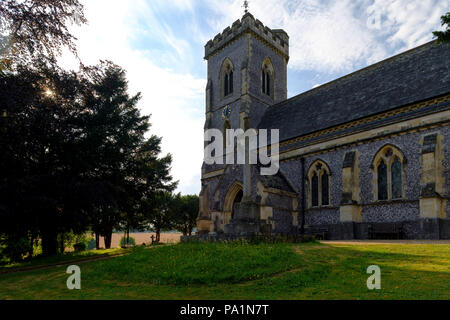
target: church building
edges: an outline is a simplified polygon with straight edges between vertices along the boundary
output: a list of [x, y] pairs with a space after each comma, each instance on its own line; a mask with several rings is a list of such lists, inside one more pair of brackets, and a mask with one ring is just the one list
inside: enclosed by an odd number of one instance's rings
[[260, 174], [259, 165], [219, 164], [202, 164], [200, 210], [197, 222], [197, 234], [223, 235], [272, 234], [295, 234], [302, 231], [328, 239], [360, 239], [383, 238], [416, 239], [450, 239], [450, 45], [430, 42], [362, 69], [291, 98], [287, 100], [287, 67], [289, 59], [289, 36], [285, 31], [265, 26], [250, 14], [246, 14], [205, 45], [205, 58], [208, 64], [205, 129], [219, 129], [226, 135], [227, 129], [279, 129], [279, 170], [277, 174], [265, 176]]

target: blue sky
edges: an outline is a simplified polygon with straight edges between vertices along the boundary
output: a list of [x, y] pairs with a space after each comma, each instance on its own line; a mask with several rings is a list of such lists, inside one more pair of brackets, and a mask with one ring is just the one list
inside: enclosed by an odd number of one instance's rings
[[[172, 153], [174, 158], [172, 174], [179, 183], [178, 191], [191, 194], [200, 192], [200, 174], [203, 155], [204, 92], [206, 84], [206, 63], [203, 59], [205, 43], [243, 15], [242, 0], [83, 0], [89, 22], [87, 26], [73, 28], [78, 40], [79, 55], [85, 64], [95, 64], [101, 59], [109, 59], [120, 65], [128, 71], [131, 93], [142, 92], [143, 96], [139, 106], [144, 114], [151, 114], [152, 127], [151, 132], [163, 137], [163, 153]], [[286, 30], [290, 37], [290, 59], [288, 67], [288, 96], [293, 96], [388, 57], [432, 40], [432, 31], [440, 28], [440, 16], [450, 10], [450, 0], [250, 0], [250, 12], [270, 28]], [[76, 63], [68, 53], [62, 57], [62, 63], [69, 68], [75, 68]]]

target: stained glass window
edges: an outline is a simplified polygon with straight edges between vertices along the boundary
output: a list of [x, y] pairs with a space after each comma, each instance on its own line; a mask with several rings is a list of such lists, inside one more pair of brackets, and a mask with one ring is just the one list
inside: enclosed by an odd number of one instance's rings
[[269, 71], [265, 70], [263, 70], [262, 73], [262, 92], [270, 96], [271, 92], [270, 88], [271, 84], [270, 74]]
[[392, 165], [391, 172], [392, 192], [392, 198], [394, 199], [398, 199], [402, 198], [402, 165], [398, 157], [396, 157]]
[[378, 180], [378, 200], [386, 200], [388, 199], [387, 178], [387, 167], [383, 159], [379, 164], [377, 170]]
[[262, 70], [262, 92], [265, 93], [266, 87], [266, 74], [264, 70]]
[[226, 75], [225, 73], [224, 86], [224, 96], [227, 96], [229, 93], [229, 77], [228, 72]]
[[322, 176], [322, 205], [329, 205], [329, 177], [326, 171], [324, 173]]
[[319, 205], [318, 200], [318, 195], [319, 191], [318, 184], [318, 177], [316, 173], [315, 172], [312, 178], [312, 205], [313, 207], [317, 207]]
[[233, 93], [233, 72], [231, 69], [229, 76], [229, 92], [230, 94]]

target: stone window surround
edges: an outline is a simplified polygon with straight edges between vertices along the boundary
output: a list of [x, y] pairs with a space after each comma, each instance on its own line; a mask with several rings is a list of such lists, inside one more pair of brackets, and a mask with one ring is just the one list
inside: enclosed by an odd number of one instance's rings
[[[374, 198], [373, 202], [381, 203], [390, 202], [398, 200], [405, 200], [405, 171], [406, 159], [400, 149], [390, 144], [387, 144], [379, 149], [373, 158], [372, 163], [370, 168], [372, 172], [373, 178], [372, 183], [373, 187], [373, 191], [372, 191]], [[402, 192], [402, 197], [393, 199], [392, 194], [392, 166], [396, 158], [400, 159], [401, 167], [401, 172], [402, 184], [401, 188]], [[387, 167], [387, 199], [379, 200], [378, 193], [378, 167], [382, 160], [384, 161]]]
[[[311, 164], [308, 170], [307, 181], [308, 198], [307, 209], [328, 208], [332, 208], [331, 194], [332, 176], [329, 166], [323, 160], [317, 159]], [[322, 177], [325, 172], [328, 174], [328, 205], [322, 205]], [[315, 172], [318, 178], [318, 206], [312, 206], [312, 178]], [[321, 166], [320, 170], [316, 169], [318, 164], [322, 165]]]
[[[274, 97], [275, 83], [275, 74], [274, 70], [273, 65], [270, 58], [268, 57], [264, 59], [261, 69], [262, 70], [261, 75], [261, 84], [260, 89], [261, 87], [261, 92], [264, 96], [269, 97], [273, 100], [274, 100], [275, 96]], [[263, 89], [263, 84], [264, 82], [263, 75], [269, 74], [270, 83], [269, 86], [269, 94], [266, 93]]]
[[[220, 71], [219, 75], [220, 87], [221, 88], [220, 92], [221, 99], [229, 98], [229, 97], [233, 96], [234, 92], [235, 83], [234, 82], [234, 66], [230, 58], [226, 57], [223, 62]], [[225, 81], [226, 75], [231, 73], [232, 71], [233, 76], [231, 80], [233, 84], [233, 90], [226, 95], [225, 94]]]

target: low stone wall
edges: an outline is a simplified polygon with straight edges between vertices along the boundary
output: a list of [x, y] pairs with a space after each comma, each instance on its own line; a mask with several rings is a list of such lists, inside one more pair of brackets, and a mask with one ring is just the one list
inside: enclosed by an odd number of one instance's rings
[[251, 243], [258, 243], [262, 242], [267, 243], [276, 243], [280, 242], [293, 243], [297, 243], [310, 242], [315, 241], [315, 237], [308, 235], [302, 235], [298, 234], [282, 234], [260, 235], [249, 235], [251, 234], [243, 235], [221, 234], [195, 235], [191, 236], [181, 236], [181, 243], [200, 242], [217, 242], [222, 243], [239, 241]]
[[[450, 220], [446, 219], [418, 219], [420, 220], [383, 223], [384, 224], [390, 224], [402, 227], [401, 238], [407, 240], [446, 240], [450, 239]], [[366, 240], [370, 239], [369, 230], [370, 226], [378, 223], [369, 223], [365, 222], [361, 223], [350, 222], [346, 223], [339, 223], [335, 224], [311, 226], [311, 229], [318, 229], [323, 228], [328, 229], [327, 240], [350, 240], [355, 239], [362, 240]]]

